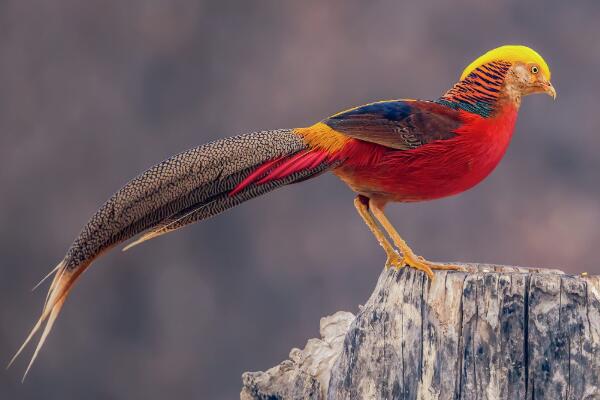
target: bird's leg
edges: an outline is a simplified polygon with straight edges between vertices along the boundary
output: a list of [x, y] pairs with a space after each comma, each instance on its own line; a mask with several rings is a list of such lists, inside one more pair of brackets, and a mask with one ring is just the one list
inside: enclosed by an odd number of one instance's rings
[[357, 211], [385, 251], [387, 256], [386, 268], [393, 267], [398, 269], [403, 267], [404, 265], [403, 259], [398, 254], [380, 229], [370, 213], [368, 207], [368, 198], [358, 195], [354, 200], [354, 204]]
[[464, 270], [462, 266], [440, 264], [434, 263], [424, 259], [423, 257], [417, 256], [401, 237], [384, 214], [383, 209], [376, 204], [372, 204], [371, 209], [373, 214], [391, 238], [394, 243], [402, 253], [403, 257], [403, 262], [412, 267], [425, 272], [431, 280], [433, 277], [433, 270]]

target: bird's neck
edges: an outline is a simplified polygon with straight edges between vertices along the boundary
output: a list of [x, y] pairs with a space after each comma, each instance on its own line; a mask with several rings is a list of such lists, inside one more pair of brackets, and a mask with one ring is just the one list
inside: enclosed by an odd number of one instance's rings
[[483, 65], [472, 72], [465, 78], [458, 82], [440, 98], [436, 102], [454, 109], [461, 110], [480, 115], [485, 118], [491, 117], [510, 104], [517, 109], [520, 105], [520, 95], [516, 92], [509, 89], [506, 84], [506, 79], [510, 69], [511, 64], [507, 62], [497, 61]]

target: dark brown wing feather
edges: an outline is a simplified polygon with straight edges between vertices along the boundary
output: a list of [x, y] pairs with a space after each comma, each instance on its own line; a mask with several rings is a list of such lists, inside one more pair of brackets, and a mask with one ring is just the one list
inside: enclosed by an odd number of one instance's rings
[[337, 114], [323, 121], [327, 125], [339, 132], [353, 138], [382, 145], [388, 147], [403, 150], [410, 150], [434, 141], [448, 139], [456, 136], [454, 132], [461, 124], [458, 111], [437, 103], [426, 101], [394, 100], [369, 104]]

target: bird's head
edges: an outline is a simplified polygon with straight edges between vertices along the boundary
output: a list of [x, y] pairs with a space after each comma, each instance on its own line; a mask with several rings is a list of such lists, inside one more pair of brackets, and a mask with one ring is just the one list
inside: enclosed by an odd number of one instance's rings
[[508, 68], [504, 76], [504, 89], [509, 97], [518, 102], [520, 102], [521, 97], [531, 94], [538, 93], [545, 93], [556, 99], [556, 91], [550, 81], [551, 73], [546, 61], [535, 51], [528, 47], [520, 45], [505, 45], [489, 51], [474, 61], [466, 67], [461, 76], [461, 81], [469, 77], [474, 71], [479, 70], [487, 71], [494, 75], [487, 68], [493, 68], [497, 69], [499, 65], [506, 65]]

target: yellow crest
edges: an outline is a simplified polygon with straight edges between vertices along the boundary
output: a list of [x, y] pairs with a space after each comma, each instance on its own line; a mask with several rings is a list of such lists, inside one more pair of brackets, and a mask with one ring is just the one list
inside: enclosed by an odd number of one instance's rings
[[539, 67], [546, 78], [549, 80], [551, 74], [548, 66], [545, 60], [535, 51], [527, 46], [517, 45], [505, 45], [489, 51], [480, 57], [478, 58], [465, 68], [460, 78], [461, 81], [468, 76], [472, 71], [485, 64], [495, 61], [501, 61], [514, 62], [519, 61], [525, 63], [536, 63]]

